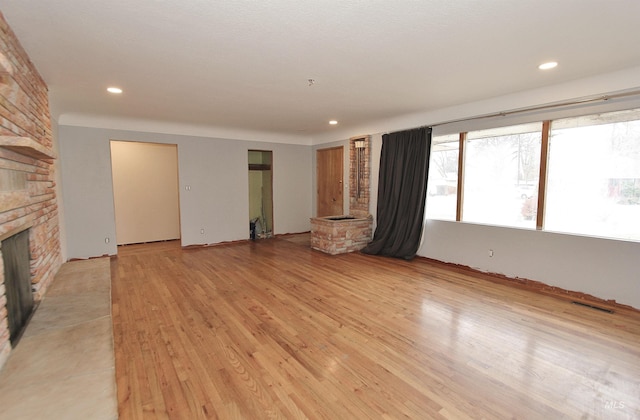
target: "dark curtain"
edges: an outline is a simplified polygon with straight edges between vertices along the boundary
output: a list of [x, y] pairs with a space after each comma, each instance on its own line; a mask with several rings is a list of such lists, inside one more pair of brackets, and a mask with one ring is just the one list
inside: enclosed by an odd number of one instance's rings
[[372, 254], [409, 259], [414, 257], [419, 247], [423, 225], [431, 140], [432, 127], [424, 127], [415, 129], [383, 135], [379, 176], [377, 210], [377, 226], [373, 239], [362, 252]]

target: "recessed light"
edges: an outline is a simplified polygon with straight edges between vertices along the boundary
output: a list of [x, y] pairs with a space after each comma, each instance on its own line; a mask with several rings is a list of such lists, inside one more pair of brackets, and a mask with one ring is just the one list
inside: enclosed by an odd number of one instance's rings
[[337, 125], [338, 123], [338, 121], [336, 120], [333, 120], [329, 121], [329, 124], [332, 125]]
[[557, 67], [558, 64], [559, 63], [551, 61], [553, 62], [547, 62], [542, 64], [537, 67], [542, 70], [546, 70], [551, 69]]
[[120, 94], [124, 91], [120, 88], [116, 87], [108, 87], [107, 90], [110, 93], [116, 94]]

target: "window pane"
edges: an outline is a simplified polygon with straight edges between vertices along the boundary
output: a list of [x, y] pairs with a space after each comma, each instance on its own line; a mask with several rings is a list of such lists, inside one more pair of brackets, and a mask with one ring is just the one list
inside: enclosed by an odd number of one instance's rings
[[467, 136], [465, 166], [463, 216], [464, 221], [535, 229], [541, 141], [541, 123], [537, 123], [490, 130], [471, 132]]
[[426, 218], [448, 220], [455, 220], [456, 216], [457, 192], [458, 159], [459, 151], [459, 134], [447, 136], [437, 136], [432, 139], [432, 145], [430, 157], [428, 185], [428, 193], [425, 212]]
[[634, 110], [558, 121], [552, 123], [546, 205], [545, 228], [550, 230], [624, 239], [640, 240], [640, 110]]

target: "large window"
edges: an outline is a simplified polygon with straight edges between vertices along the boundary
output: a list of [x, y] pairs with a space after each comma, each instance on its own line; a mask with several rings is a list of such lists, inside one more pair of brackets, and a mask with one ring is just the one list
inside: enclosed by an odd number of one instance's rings
[[550, 142], [549, 165], [546, 200], [545, 229], [549, 230], [625, 239], [640, 240], [640, 110], [634, 110], [593, 116], [552, 121]]
[[440, 136], [433, 137], [430, 158], [428, 185], [428, 192], [425, 217], [446, 220], [456, 220], [458, 170], [459, 144], [459, 134], [454, 135]]
[[[427, 218], [456, 220], [458, 201], [461, 206], [461, 221], [533, 229], [541, 227], [546, 230], [593, 236], [640, 241], [640, 109], [631, 110], [555, 120], [550, 122], [548, 150], [542, 154], [543, 127], [549, 126], [541, 122], [465, 133], [463, 159], [460, 155], [459, 134], [435, 137], [432, 142], [426, 214]], [[539, 184], [541, 160], [547, 157], [546, 184]], [[462, 200], [458, 200], [457, 192], [459, 177], [462, 182]], [[457, 174], [462, 161], [464, 174]], [[538, 208], [545, 208], [544, 214], [537, 215]], [[545, 192], [539, 197], [539, 191]]]
[[471, 132], [467, 134], [464, 174], [464, 189], [463, 220], [471, 222], [529, 228], [535, 228], [535, 204], [537, 197], [540, 159], [541, 135], [542, 124], [538, 123]]

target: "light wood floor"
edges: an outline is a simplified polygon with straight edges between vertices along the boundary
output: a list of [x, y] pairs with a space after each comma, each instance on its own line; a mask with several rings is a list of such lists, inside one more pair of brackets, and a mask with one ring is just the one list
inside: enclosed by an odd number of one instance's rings
[[185, 419], [208, 418], [309, 418], [338, 419], [413, 418], [557, 419], [562, 418], [640, 418], [640, 317], [637, 312], [623, 310], [610, 314], [574, 305], [568, 301], [493, 282], [466, 272], [418, 259], [410, 262], [355, 253], [333, 257], [308, 249], [308, 236], [290, 237], [182, 251], [176, 242], [121, 247], [111, 266], [117, 390], [120, 419], [157, 418]]

